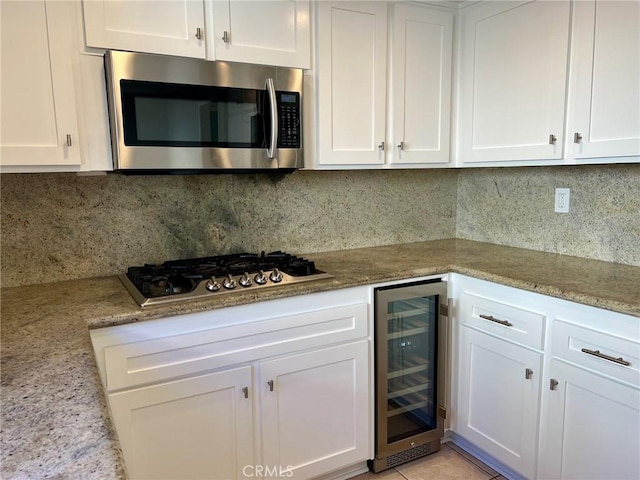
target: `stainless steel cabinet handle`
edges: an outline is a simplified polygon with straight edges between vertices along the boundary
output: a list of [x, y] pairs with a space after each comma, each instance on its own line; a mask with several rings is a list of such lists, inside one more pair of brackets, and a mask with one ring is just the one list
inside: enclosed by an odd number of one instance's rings
[[486, 315], [480, 314], [479, 317], [483, 319], [509, 327], [513, 326], [513, 324], [505, 320], [503, 320], [497, 319], [490, 315]]
[[247, 399], [248, 397], [248, 387], [244, 387], [243, 386], [242, 391], [244, 395], [244, 398]]
[[582, 348], [581, 351], [584, 353], [598, 357], [612, 362], [621, 365], [626, 366], [630, 366], [631, 364], [630, 362], [626, 361], [621, 357], [616, 358], [602, 353], [598, 350], [593, 351], [586, 348]]
[[202, 30], [199, 26], [196, 30], [195, 37], [199, 40], [201, 40], [203, 38], [202, 34]]
[[269, 391], [273, 391], [274, 389], [274, 381], [272, 380], [268, 381], [267, 383], [269, 387]]
[[71, 134], [67, 134], [66, 137], [66, 143], [68, 147], [71, 147], [72, 145], [72, 138]]
[[533, 374], [534, 373], [532, 369], [528, 368], [526, 368], [525, 371], [525, 379], [529, 380], [530, 379], [532, 378]]
[[224, 31], [223, 34], [222, 39], [224, 43], [229, 43], [230, 41], [230, 36], [228, 31]]
[[384, 141], [382, 142], [378, 145], [378, 148], [380, 151], [384, 151], [385, 149], [385, 143]]
[[581, 134], [577, 132], [575, 133], [574, 134], [574, 143], [578, 144], [581, 143], [582, 138], [583, 138]]
[[556, 141], [557, 141], [557, 137], [555, 135], [551, 134], [549, 136], [549, 144], [554, 145], [555, 145]]
[[403, 150], [404, 148], [404, 143], [402, 140], [397, 146], [397, 147], [399, 150]]
[[559, 382], [558, 381], [554, 379], [550, 379], [550, 390], [554, 391]]

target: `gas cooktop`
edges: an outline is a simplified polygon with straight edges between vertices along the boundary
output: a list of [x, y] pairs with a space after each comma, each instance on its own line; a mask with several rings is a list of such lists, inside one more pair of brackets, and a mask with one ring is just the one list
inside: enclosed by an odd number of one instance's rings
[[315, 262], [278, 251], [267, 254], [263, 252], [259, 254], [244, 253], [180, 260], [167, 261], [161, 264], [129, 267], [127, 273], [119, 276], [122, 282], [140, 306], [165, 303], [279, 286], [284, 288], [295, 283], [329, 278], [333, 276], [315, 268]]

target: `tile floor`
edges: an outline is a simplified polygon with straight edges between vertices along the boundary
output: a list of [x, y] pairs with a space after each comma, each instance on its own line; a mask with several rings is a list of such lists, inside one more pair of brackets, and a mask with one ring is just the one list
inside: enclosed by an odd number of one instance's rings
[[494, 470], [452, 443], [445, 443], [438, 452], [404, 464], [377, 474], [370, 472], [355, 477], [350, 480], [508, 480]]

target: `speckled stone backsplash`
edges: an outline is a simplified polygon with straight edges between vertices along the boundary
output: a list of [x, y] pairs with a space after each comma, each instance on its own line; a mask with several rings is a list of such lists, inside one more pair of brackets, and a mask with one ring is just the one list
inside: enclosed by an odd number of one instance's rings
[[301, 253], [449, 238], [455, 237], [456, 188], [458, 172], [450, 170], [404, 171], [297, 172], [293, 174], [259, 174], [180, 176], [124, 176], [117, 174], [78, 177], [74, 174], [7, 174], [1, 176], [2, 287], [123, 273], [128, 266], [180, 258], [214, 255], [240, 251], [283, 250], [293, 253]]
[[[122, 273], [128, 266], [174, 259], [236, 252], [282, 249], [296, 254], [455, 237], [640, 266], [640, 165], [605, 166], [490, 168], [439, 170], [321, 172], [301, 171], [291, 175], [275, 174], [176, 176], [124, 176], [117, 174], [81, 178], [73, 174], [9, 174], [1, 176], [1, 259], [2, 287]], [[567, 214], [553, 213], [555, 187], [571, 187], [571, 211]]]
[[[630, 165], [557, 167], [489, 168], [469, 169], [461, 172], [458, 185], [457, 238], [467, 239], [640, 266], [640, 164]], [[554, 213], [554, 192], [556, 187], [567, 187], [571, 188], [570, 213]]]

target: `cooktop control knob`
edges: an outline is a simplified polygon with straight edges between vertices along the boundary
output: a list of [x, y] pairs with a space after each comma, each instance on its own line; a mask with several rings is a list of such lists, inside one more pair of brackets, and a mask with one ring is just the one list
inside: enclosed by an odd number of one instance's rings
[[247, 272], [245, 272], [241, 277], [238, 282], [242, 287], [247, 287], [251, 286], [253, 282], [252, 281]]
[[277, 283], [281, 282], [283, 278], [282, 273], [276, 268], [274, 268], [274, 269], [270, 275], [270, 277], [269, 277], [272, 282]]
[[230, 290], [235, 288], [237, 284], [235, 280], [233, 279], [231, 275], [227, 275], [223, 282], [223, 287]]
[[267, 283], [267, 278], [263, 270], [261, 270], [255, 275], [254, 280], [257, 284], [262, 285], [266, 283]]
[[220, 285], [215, 279], [215, 277], [211, 277], [207, 282], [206, 285], [206, 289], [209, 291], [214, 292], [220, 290], [221, 286]]

